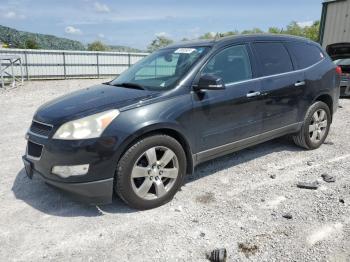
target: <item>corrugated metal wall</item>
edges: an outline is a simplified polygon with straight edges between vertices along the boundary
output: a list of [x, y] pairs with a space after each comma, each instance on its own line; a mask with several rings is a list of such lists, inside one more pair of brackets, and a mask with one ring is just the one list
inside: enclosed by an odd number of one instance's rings
[[350, 42], [350, 0], [344, 1], [338, 1], [327, 3], [327, 9], [323, 39], [322, 45], [325, 47], [330, 44], [342, 42]]
[[[139, 60], [148, 55], [147, 53], [131, 53], [109, 52], [74, 51], [35, 50], [13, 49], [0, 49], [0, 56], [4, 55], [7, 56], [9, 55], [20, 56], [22, 60], [24, 75], [25, 79], [54, 79], [77, 78], [81, 77], [83, 78], [106, 77], [119, 75], [121, 73], [131, 65], [135, 63]], [[20, 75], [20, 67], [15, 67], [15, 75]]]

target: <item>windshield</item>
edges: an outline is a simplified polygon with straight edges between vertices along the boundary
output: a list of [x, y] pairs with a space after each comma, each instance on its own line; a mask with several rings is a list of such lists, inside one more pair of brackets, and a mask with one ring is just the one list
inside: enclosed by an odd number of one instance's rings
[[155, 90], [164, 91], [173, 88], [178, 82], [199, 59], [205, 55], [209, 49], [208, 47], [193, 47], [189, 48], [173, 48], [160, 50], [143, 59], [131, 67], [110, 83], [110, 85], [129, 87], [136, 86], [140, 86], [144, 89], [149, 90]]

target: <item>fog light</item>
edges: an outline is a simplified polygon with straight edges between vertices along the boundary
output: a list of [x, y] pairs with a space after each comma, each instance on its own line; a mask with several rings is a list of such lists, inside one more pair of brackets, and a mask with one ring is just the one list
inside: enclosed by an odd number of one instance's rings
[[52, 173], [60, 176], [61, 177], [66, 178], [72, 176], [79, 176], [87, 174], [87, 173], [89, 169], [89, 164], [85, 164], [83, 165], [65, 166], [54, 166], [52, 169]]

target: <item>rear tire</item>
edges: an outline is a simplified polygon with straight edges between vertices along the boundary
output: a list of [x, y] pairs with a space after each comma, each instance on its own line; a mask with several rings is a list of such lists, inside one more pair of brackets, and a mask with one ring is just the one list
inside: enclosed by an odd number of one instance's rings
[[132, 145], [124, 154], [121, 158], [117, 167], [116, 176], [115, 191], [122, 200], [131, 207], [141, 210], [154, 208], [162, 205], [170, 201], [182, 185], [186, 172], [186, 155], [180, 143], [175, 139], [169, 136], [160, 134], [162, 135], [155, 135], [143, 138]]
[[296, 135], [292, 136], [295, 144], [306, 149], [311, 150], [319, 148], [324, 142], [327, 137], [330, 128], [331, 120], [331, 114], [328, 105], [321, 101], [317, 101], [309, 108], [307, 112], [302, 126], [300, 130]]

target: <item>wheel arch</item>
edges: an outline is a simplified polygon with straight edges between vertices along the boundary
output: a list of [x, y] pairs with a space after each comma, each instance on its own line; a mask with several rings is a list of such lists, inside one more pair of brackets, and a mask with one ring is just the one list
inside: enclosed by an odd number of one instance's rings
[[155, 124], [142, 128], [126, 139], [122, 146], [122, 148], [117, 161], [118, 162], [123, 155], [128, 149], [132, 145], [137, 141], [143, 138], [154, 135], [158, 134], [162, 134], [167, 135], [173, 138], [179, 142], [183, 148], [185, 152], [187, 165], [187, 171], [186, 169], [187, 174], [192, 174], [194, 170], [194, 161], [192, 152], [190, 144], [183, 133], [177, 128], [174, 125]]
[[326, 93], [323, 94], [321, 94], [318, 96], [316, 98], [313, 102], [314, 103], [318, 101], [324, 102], [328, 106], [331, 113], [331, 122], [333, 118], [333, 111], [334, 113], [333, 104], [333, 100], [332, 96]]

